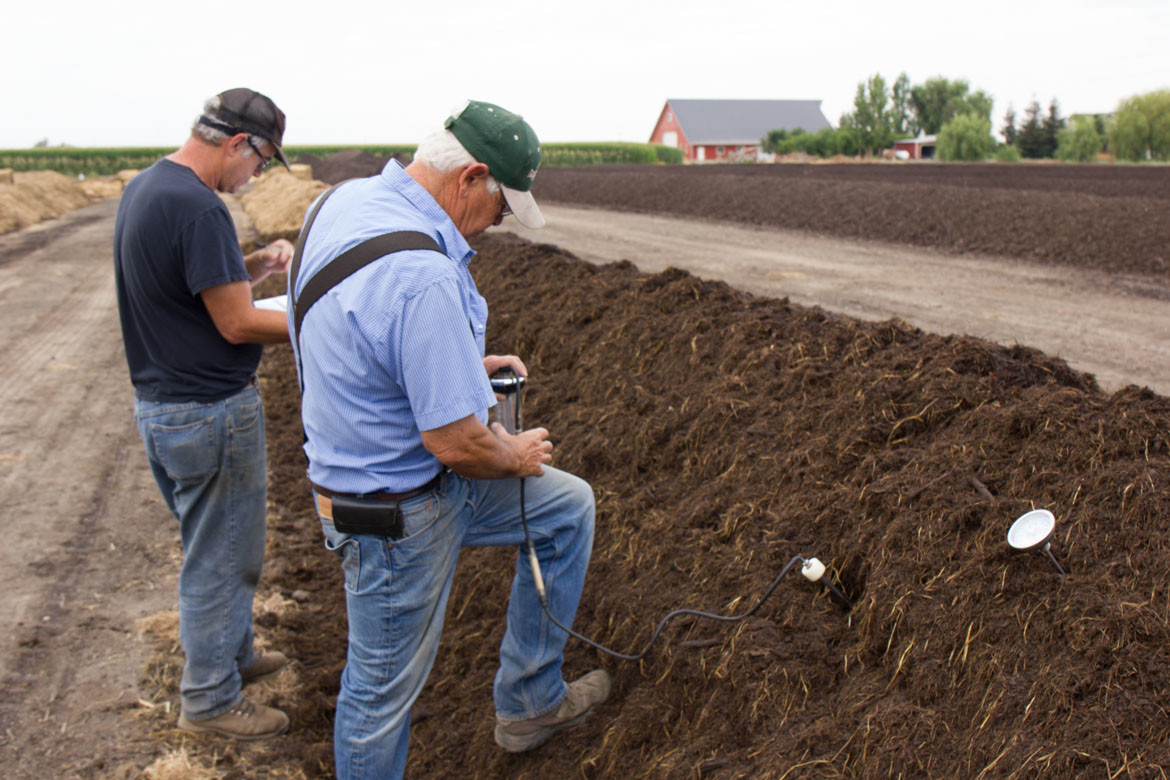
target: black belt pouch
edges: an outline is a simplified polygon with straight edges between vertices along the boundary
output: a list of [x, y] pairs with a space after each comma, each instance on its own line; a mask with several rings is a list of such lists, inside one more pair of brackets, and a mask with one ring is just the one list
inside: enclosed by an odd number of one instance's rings
[[339, 532], [349, 534], [366, 534], [398, 539], [405, 535], [403, 514], [399, 503], [369, 499], [359, 499], [344, 497], [332, 497], [333, 524]]

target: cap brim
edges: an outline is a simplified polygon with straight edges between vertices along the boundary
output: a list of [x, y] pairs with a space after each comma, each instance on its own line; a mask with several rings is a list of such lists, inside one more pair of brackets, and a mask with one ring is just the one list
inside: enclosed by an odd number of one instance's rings
[[291, 172], [291, 169], [284, 152], [281, 147], [273, 143], [276, 158], [278, 159], [285, 168]]
[[514, 189], [501, 185], [501, 189], [513, 216], [525, 227], [534, 229], [544, 227], [546, 222], [531, 193]]

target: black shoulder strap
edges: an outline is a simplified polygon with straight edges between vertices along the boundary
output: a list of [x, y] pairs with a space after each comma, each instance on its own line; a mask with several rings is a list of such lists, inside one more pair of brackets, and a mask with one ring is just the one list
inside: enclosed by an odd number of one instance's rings
[[431, 236], [417, 231], [399, 231], [379, 235], [353, 247], [329, 262], [310, 278], [299, 296], [293, 299], [296, 288], [296, 280], [308, 234], [312, 224], [325, 201], [344, 181], [325, 191], [306, 219], [299, 236], [289, 271], [289, 298], [294, 310], [294, 323], [292, 339], [297, 359], [298, 379], [301, 380], [301, 348], [299, 337], [302, 322], [309, 308], [326, 293], [343, 280], [371, 262], [392, 253], [410, 250], [430, 250], [442, 253], [442, 249]]
[[309, 230], [317, 215], [327, 199], [348, 179], [332, 186], [320, 197], [307, 217], [298, 236], [294, 253], [288, 273], [290, 299], [296, 288], [296, 283], [304, 247], [307, 241]]
[[322, 268], [306, 283], [294, 306], [294, 331], [299, 336], [302, 321], [309, 308], [326, 293], [343, 280], [371, 262], [392, 253], [410, 250], [428, 250], [442, 252], [441, 248], [431, 236], [415, 231], [397, 231], [376, 236], [348, 250]]

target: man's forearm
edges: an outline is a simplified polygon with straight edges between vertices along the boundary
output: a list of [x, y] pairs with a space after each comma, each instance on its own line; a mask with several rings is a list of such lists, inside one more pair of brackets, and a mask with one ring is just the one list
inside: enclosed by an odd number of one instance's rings
[[234, 343], [272, 344], [289, 342], [289, 337], [286, 313], [273, 310], [253, 308], [253, 314], [247, 317], [236, 332]]
[[252, 302], [251, 289], [247, 282], [241, 281], [216, 286], [202, 291], [201, 296], [216, 327], [225, 340], [233, 344], [255, 343], [260, 344], [280, 343], [288, 340], [288, 328], [286, 314], [279, 311], [255, 308]]
[[520, 463], [519, 454], [473, 416], [435, 430], [422, 432], [423, 444], [438, 460], [462, 476], [473, 479], [488, 479], [518, 476]]

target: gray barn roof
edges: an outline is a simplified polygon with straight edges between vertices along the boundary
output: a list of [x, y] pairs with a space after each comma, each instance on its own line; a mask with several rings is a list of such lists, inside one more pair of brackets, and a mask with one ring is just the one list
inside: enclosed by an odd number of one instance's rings
[[799, 127], [806, 132], [813, 133], [831, 126], [821, 111], [819, 100], [745, 100], [667, 99], [690, 144], [757, 144], [770, 130], [779, 129], [793, 130]]

